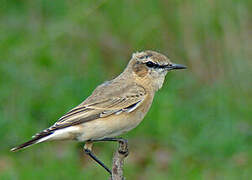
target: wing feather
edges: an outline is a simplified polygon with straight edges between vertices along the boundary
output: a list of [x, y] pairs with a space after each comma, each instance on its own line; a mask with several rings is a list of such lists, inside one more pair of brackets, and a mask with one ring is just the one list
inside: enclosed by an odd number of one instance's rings
[[[47, 130], [54, 130], [64, 128], [69, 126], [81, 124], [82, 123], [109, 116], [113, 114], [118, 114], [122, 112], [128, 113], [134, 111], [141, 103], [145, 99], [146, 93], [143, 87], [138, 85], [134, 84], [129, 86], [118, 86], [116, 90], [111, 91], [111, 87], [98, 86], [96, 90], [92, 94], [91, 96], [86, 99], [83, 103], [76, 107], [71, 110], [63, 116], [52, 126]], [[106, 93], [100, 93], [103, 92], [108, 92], [109, 88], [111, 93], [112, 94]], [[111, 84], [107, 85], [110, 86]]]

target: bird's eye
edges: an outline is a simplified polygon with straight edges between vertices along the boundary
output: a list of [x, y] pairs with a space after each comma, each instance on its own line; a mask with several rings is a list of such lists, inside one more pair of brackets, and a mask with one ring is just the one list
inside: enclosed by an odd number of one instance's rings
[[150, 61], [149, 60], [146, 64], [147, 66], [151, 68], [156, 66], [156, 64]]

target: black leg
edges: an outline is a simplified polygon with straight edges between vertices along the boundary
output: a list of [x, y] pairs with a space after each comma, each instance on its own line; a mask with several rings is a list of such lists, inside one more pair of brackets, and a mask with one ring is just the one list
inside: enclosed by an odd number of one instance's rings
[[[108, 172], [109, 172], [111, 176], [112, 174], [112, 173], [110, 169], [101, 161], [94, 155], [90, 149], [86, 147], [86, 149], [84, 146], [84, 152], [88, 155], [95, 161], [100, 165]], [[117, 142], [121, 144], [125, 144], [127, 148], [128, 141], [126, 139], [120, 138], [103, 138], [105, 139], [96, 140], [92, 140], [87, 142], [99, 142], [112, 141]], [[119, 148], [118, 152], [125, 155], [125, 158], [128, 154], [128, 148], [121, 150]]]
[[110, 173], [110, 176], [112, 174], [110, 169], [107, 167], [106, 166], [103, 162], [98, 159], [89, 149], [84, 149], [85, 153], [88, 155], [95, 161], [100, 165], [109, 173]]

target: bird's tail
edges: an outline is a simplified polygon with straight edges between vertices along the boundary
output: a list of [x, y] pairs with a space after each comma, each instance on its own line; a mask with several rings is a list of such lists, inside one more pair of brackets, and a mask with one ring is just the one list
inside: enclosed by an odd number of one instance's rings
[[36, 144], [44, 141], [50, 138], [48, 137], [54, 132], [46, 130], [44, 131], [43, 131], [39, 133], [34, 136], [33, 137], [32, 139], [26, 142], [11, 149], [12, 152], [18, 151], [19, 150], [30, 146], [34, 144]]

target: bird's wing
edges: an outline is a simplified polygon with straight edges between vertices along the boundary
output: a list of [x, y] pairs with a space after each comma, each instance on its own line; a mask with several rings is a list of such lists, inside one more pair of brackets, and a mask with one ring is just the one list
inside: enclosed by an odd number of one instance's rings
[[86, 99], [83, 103], [76, 107], [71, 110], [59, 119], [54, 125], [49, 128], [50, 130], [54, 130], [63, 128], [68, 127], [73, 125], [77, 125], [82, 123], [109, 116], [113, 114], [118, 114], [124, 112], [131, 112], [135, 110], [142, 102], [146, 98], [146, 93], [145, 89], [141, 86], [134, 84], [129, 86], [123, 85], [113, 87], [116, 89], [111, 90], [111, 86], [105, 87], [107, 86], [98, 86], [96, 90], [92, 94], [91, 96]]

